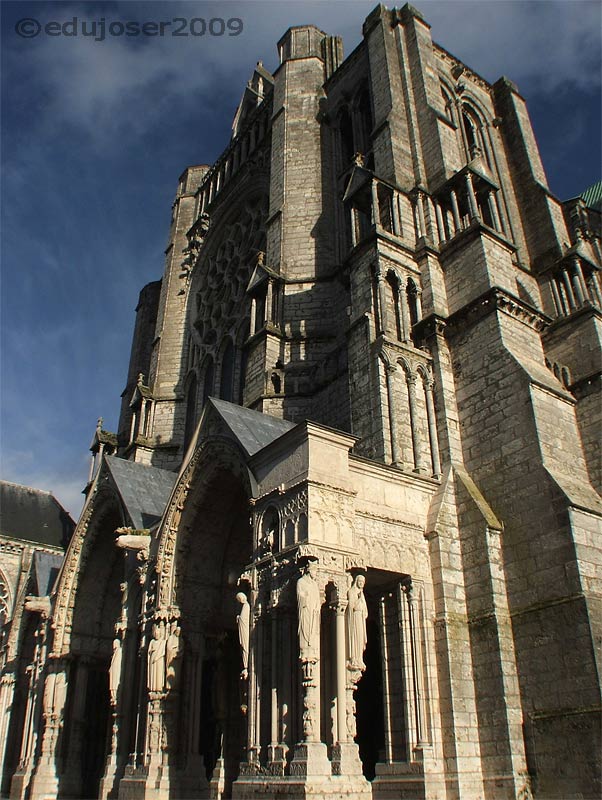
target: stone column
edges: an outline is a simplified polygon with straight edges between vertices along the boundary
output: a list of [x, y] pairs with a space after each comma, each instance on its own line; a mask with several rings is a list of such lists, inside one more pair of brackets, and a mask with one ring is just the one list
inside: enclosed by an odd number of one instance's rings
[[75, 682], [70, 708], [69, 729], [69, 746], [65, 761], [65, 771], [61, 779], [61, 789], [65, 789], [66, 793], [75, 796], [81, 793], [82, 775], [82, 755], [84, 743], [84, 736], [86, 725], [86, 697], [90, 664], [90, 657], [80, 656], [71, 668], [71, 680]]
[[493, 191], [489, 191], [487, 197], [494, 228], [501, 233], [503, 232], [495, 198]]
[[409, 310], [409, 303], [407, 289], [407, 283], [400, 283], [399, 301], [401, 309], [402, 327], [402, 341], [407, 342], [411, 339], [411, 320]]
[[558, 316], [562, 316], [565, 312], [561, 296], [556, 285], [556, 280], [553, 276], [550, 280], [550, 286], [554, 301], [556, 306]]
[[371, 182], [372, 215], [372, 222], [376, 229], [380, 229], [381, 225], [379, 209], [378, 195], [377, 186], [377, 182], [373, 179]]
[[265, 319], [265, 323], [270, 323], [274, 322], [273, 313], [273, 280], [270, 278], [267, 285], [266, 297], [264, 313]]
[[572, 311], [576, 310], [577, 306], [576, 302], [571, 285], [567, 270], [566, 268], [562, 270], [562, 275], [564, 286], [566, 291], [567, 299], [571, 312]]
[[403, 466], [400, 462], [400, 455], [398, 446], [395, 415], [394, 408], [394, 376], [397, 371], [397, 367], [392, 364], [385, 364], [388, 406], [392, 464], [395, 466]]
[[434, 381], [430, 380], [425, 380], [424, 385], [425, 395], [431, 455], [432, 467], [432, 473], [434, 477], [441, 477], [441, 468], [436, 419], [434, 404]]
[[426, 716], [424, 698], [425, 700], [420, 634], [418, 627], [416, 602], [412, 582], [408, 581], [401, 586], [406, 597], [408, 608], [408, 617], [411, 654], [414, 701], [416, 732], [416, 746], [421, 747], [426, 744], [425, 729]]
[[453, 188], [450, 193], [450, 194], [454, 224], [455, 229], [454, 233], [457, 234], [461, 229], [461, 221], [458, 204], [457, 195]]
[[320, 619], [322, 598], [318, 582], [318, 561], [312, 560], [306, 566], [304, 572], [297, 582], [298, 633], [299, 639], [299, 662], [301, 674], [303, 711], [302, 716], [303, 740], [296, 745], [293, 759], [290, 766], [291, 775], [302, 777], [308, 781], [322, 779], [331, 774], [331, 765], [328, 759], [326, 745], [320, 741]]
[[204, 763], [199, 751], [200, 743], [200, 713], [203, 658], [205, 643], [204, 636], [198, 632], [187, 636], [188, 652], [186, 658], [187, 694], [189, 701], [184, 708], [187, 718], [186, 728], [187, 732], [185, 776], [186, 786], [192, 790], [207, 787]]
[[54, 658], [48, 662], [46, 677], [44, 682], [43, 705], [43, 713], [44, 727], [39, 758], [32, 779], [30, 791], [30, 800], [37, 800], [42, 797], [58, 797], [59, 777], [57, 766], [60, 761], [60, 754], [58, 750], [60, 735], [64, 721], [64, 713], [67, 694], [68, 672], [68, 664], [64, 659]]
[[392, 731], [391, 710], [391, 698], [389, 674], [389, 665], [386, 610], [385, 597], [380, 598], [379, 608], [382, 655], [383, 692], [385, 740], [385, 763], [389, 764], [393, 763]]
[[280, 691], [281, 687], [280, 672], [288, 666], [281, 661], [280, 615], [276, 612], [276, 607], [272, 604], [271, 611], [271, 652], [270, 677], [271, 681], [270, 704], [270, 744], [268, 750], [268, 760], [270, 772], [275, 775], [283, 775], [286, 763], [285, 754], [280, 743]]
[[471, 173], [467, 172], [465, 177], [469, 208], [471, 219], [480, 220], [480, 216]]
[[594, 295], [595, 301], [601, 309], [602, 307], [602, 290], [600, 284], [600, 276], [595, 270], [591, 276], [590, 283], [590, 287]]
[[587, 291], [581, 268], [579, 257], [573, 257], [572, 262], [574, 270], [573, 279], [573, 284], [575, 292], [579, 301], [579, 305], [583, 306], [585, 302]]
[[418, 422], [417, 387], [417, 375], [409, 375], [407, 378], [410, 420], [414, 458], [414, 472], [422, 474], [426, 471], [423, 463], [423, 459], [420, 445], [421, 445], [417, 422]]
[[249, 335], [252, 336], [256, 333], [256, 310], [257, 302], [255, 297], [252, 297], [251, 300], [250, 325], [250, 330]]
[[393, 233], [397, 236], [401, 237], [402, 233], [401, 223], [400, 219], [398, 201], [398, 196], [397, 192], [393, 191], [391, 198], [392, 219], [393, 225]]
[[376, 297], [378, 318], [377, 323], [378, 333], [382, 335], [386, 333], [387, 325], [387, 309], [386, 294], [384, 284], [384, 277], [379, 267], [377, 267], [375, 275], [377, 284], [377, 292]]
[[[15, 689], [16, 677], [14, 673], [4, 673], [0, 679], [0, 779], [2, 779], [4, 763], [8, 741], [8, 729], [10, 718], [10, 710], [13, 704], [13, 701]], [[31, 711], [31, 689], [28, 693], [26, 713], [22, 743], [28, 735], [29, 731], [28, 719]], [[29, 678], [31, 687], [32, 677], [30, 672]]]
[[[333, 606], [336, 616], [336, 643], [335, 641], [337, 712], [337, 728], [338, 740], [333, 747], [333, 774], [348, 776], [362, 776], [362, 768], [358, 747], [354, 740], [356, 732], [355, 723], [355, 705], [354, 694], [362, 672], [347, 644], [350, 636], [349, 626], [354, 624], [349, 619], [348, 614], [354, 606], [350, 607], [348, 597], [338, 588], [338, 597]], [[358, 593], [355, 584], [349, 591]]]
[[438, 201], [434, 201], [435, 212], [437, 224], [438, 232], [438, 236], [439, 242], [446, 242], [446, 236], [445, 227], [440, 205]]

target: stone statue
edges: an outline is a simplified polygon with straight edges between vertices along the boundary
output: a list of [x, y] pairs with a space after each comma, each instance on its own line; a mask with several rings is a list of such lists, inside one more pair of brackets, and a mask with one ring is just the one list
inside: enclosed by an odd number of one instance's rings
[[148, 652], [148, 666], [147, 683], [149, 691], [154, 692], [158, 692], [163, 691], [165, 679], [165, 659], [166, 649], [165, 624], [162, 620], [159, 625], [153, 625], [153, 637], [149, 643]]
[[348, 658], [349, 666], [362, 671], [366, 669], [363, 657], [367, 641], [366, 622], [368, 614], [367, 606], [363, 590], [365, 583], [365, 578], [364, 574], [357, 574], [347, 594], [348, 603], [346, 611]]
[[121, 678], [122, 654], [122, 642], [119, 637], [115, 637], [113, 641], [113, 651], [109, 671], [109, 683], [111, 703], [114, 707], [117, 703], [118, 690]]
[[318, 661], [319, 657], [320, 631], [320, 613], [321, 603], [320, 592], [317, 582], [318, 565], [316, 561], [310, 561], [306, 567], [303, 575], [297, 582], [296, 592], [297, 596], [298, 620], [298, 630], [300, 654], [300, 661]]
[[168, 690], [173, 690], [177, 685], [179, 677], [179, 670], [183, 655], [183, 647], [184, 643], [181, 637], [181, 628], [175, 619], [171, 624], [170, 632], [166, 642], [166, 653], [165, 657], [166, 671], [166, 684]]
[[250, 639], [250, 606], [246, 595], [242, 592], [237, 592], [236, 599], [241, 605], [240, 613], [236, 616], [242, 657], [243, 669], [240, 675], [244, 678], [248, 678], [249, 643]]

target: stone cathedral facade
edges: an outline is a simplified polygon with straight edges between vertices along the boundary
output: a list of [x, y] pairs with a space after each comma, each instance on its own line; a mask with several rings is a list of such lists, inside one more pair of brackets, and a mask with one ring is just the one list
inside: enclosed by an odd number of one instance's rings
[[601, 270], [600, 213], [578, 198], [562, 205], [549, 191], [523, 98], [506, 77], [491, 85], [432, 40], [429, 24], [408, 4], [400, 9], [376, 8], [365, 20], [361, 44], [344, 59], [341, 40], [310, 25], [289, 29], [278, 43], [280, 65], [272, 75], [259, 62], [244, 90], [229, 143], [215, 164], [185, 169], [174, 200], [163, 279], [142, 289], [118, 432], [96, 429], [86, 502], [55, 586], [47, 599], [28, 602], [37, 635], [26, 666], [17, 644], [5, 654], [0, 703], [6, 749], [1, 789], [14, 800], [93, 797], [138, 800], [193, 798], [305, 798], [487, 800], [595, 798], [600, 795], [601, 475], [599, 454]]

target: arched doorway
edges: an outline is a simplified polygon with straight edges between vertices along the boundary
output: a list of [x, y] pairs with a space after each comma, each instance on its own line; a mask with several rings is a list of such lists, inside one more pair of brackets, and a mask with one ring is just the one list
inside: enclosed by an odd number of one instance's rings
[[224, 456], [231, 447], [222, 442], [219, 452], [212, 447], [197, 472], [200, 477], [197, 487], [191, 489], [182, 518], [178, 540], [175, 569], [175, 587], [185, 648], [180, 705], [180, 732], [177, 747], [183, 767], [182, 791], [184, 795], [193, 793], [208, 780], [223, 797], [230, 796], [232, 783], [237, 777], [246, 744], [246, 720], [242, 711], [241, 656], [236, 619], [238, 611], [236, 600], [237, 581], [252, 558], [252, 538], [249, 509], [250, 487], [245, 468], [239, 464], [228, 463]]
[[123, 515], [117, 498], [108, 493], [97, 501], [99, 512], [93, 527], [88, 531], [92, 544], [80, 576], [74, 604], [73, 620], [70, 638], [70, 665], [62, 753], [65, 769], [60, 778], [60, 796], [89, 798], [98, 797], [100, 784], [110, 743], [110, 726], [111, 716], [108, 674], [115, 628], [121, 612], [122, 591], [121, 586], [124, 574], [123, 555], [115, 546], [115, 532], [123, 523]]

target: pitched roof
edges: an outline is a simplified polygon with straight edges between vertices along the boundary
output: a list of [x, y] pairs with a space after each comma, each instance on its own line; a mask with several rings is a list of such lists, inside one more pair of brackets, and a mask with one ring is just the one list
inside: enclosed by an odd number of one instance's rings
[[57, 577], [64, 558], [62, 555], [54, 554], [41, 551], [35, 551], [33, 557], [32, 576], [35, 582], [35, 589], [34, 594], [40, 597], [46, 596], [51, 592]]
[[164, 511], [177, 477], [176, 473], [154, 467], [141, 464], [114, 456], [106, 456], [105, 462], [130, 517], [133, 527], [139, 529], [148, 529], [158, 522]]
[[598, 181], [582, 193], [581, 196], [585, 203], [588, 207], [602, 212], [602, 181]]
[[214, 398], [209, 398], [209, 402], [214, 408], [241, 446], [250, 457], [296, 426], [292, 422], [225, 401]]
[[0, 533], [5, 536], [61, 547], [66, 547], [75, 527], [75, 522], [50, 492], [0, 480]]

